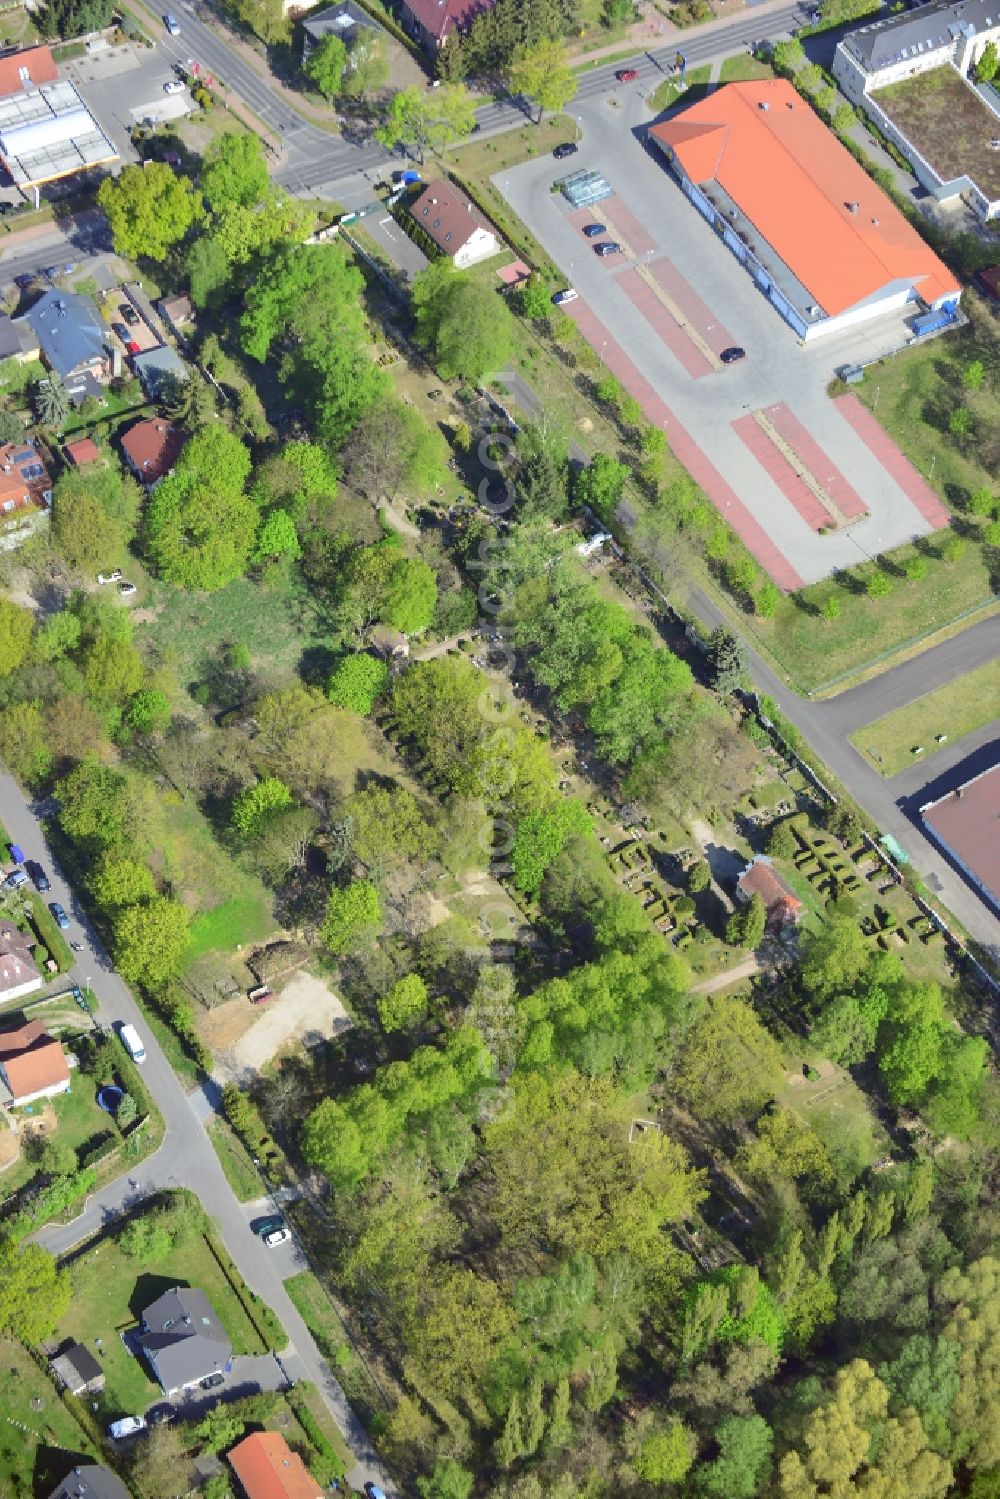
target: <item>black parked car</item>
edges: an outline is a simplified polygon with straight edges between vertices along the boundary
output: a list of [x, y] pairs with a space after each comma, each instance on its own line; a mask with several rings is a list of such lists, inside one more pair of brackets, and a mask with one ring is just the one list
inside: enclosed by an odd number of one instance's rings
[[553, 153], [554, 158], [559, 159], [563, 159], [577, 153], [578, 149], [577, 144], [566, 142], [560, 144], [554, 148]]
[[25, 867], [37, 891], [44, 894], [51, 888], [49, 879], [41, 865], [36, 861], [28, 861]]
[[734, 346], [724, 349], [719, 357], [724, 364], [730, 364], [741, 360], [746, 356], [746, 351], [741, 347]]

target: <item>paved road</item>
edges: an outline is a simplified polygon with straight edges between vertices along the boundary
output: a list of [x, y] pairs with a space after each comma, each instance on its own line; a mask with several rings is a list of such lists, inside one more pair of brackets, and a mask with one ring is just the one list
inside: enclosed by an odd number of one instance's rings
[[[180, 36], [167, 36], [156, 8], [142, 1], [163, 54], [180, 63], [192, 57], [242, 99], [265, 125], [272, 136], [275, 180], [297, 195], [328, 193], [353, 207], [370, 195], [369, 179], [399, 162], [373, 139], [369, 130], [344, 126], [340, 136], [327, 133], [301, 117], [271, 80], [258, 73], [229, 42], [218, 18], [205, 24], [212, 11], [195, 0], [179, 0]], [[805, 21], [809, 5], [794, 3], [740, 17], [730, 24], [697, 31], [655, 51], [638, 52], [628, 63], [639, 71], [639, 87], [662, 78], [673, 65], [678, 48], [684, 52], [690, 69], [710, 59], [745, 50], [753, 43], [789, 34]], [[481, 132], [488, 135], [523, 123], [529, 110], [522, 100], [486, 104], [476, 113]], [[619, 60], [581, 77], [577, 100], [594, 99], [614, 86], [614, 71], [626, 64]]]
[[92, 988], [99, 1002], [98, 1020], [105, 1025], [126, 1021], [134, 1023], [142, 1035], [147, 1056], [142, 1075], [163, 1116], [168, 1133], [159, 1150], [135, 1169], [131, 1177], [122, 1177], [89, 1198], [84, 1212], [69, 1225], [52, 1225], [35, 1236], [52, 1254], [63, 1254], [144, 1196], [164, 1187], [185, 1187], [195, 1192], [218, 1225], [224, 1243], [249, 1287], [274, 1309], [290, 1337], [290, 1348], [280, 1355], [290, 1380], [308, 1379], [317, 1386], [358, 1462], [348, 1479], [358, 1489], [366, 1479], [380, 1484], [390, 1496], [397, 1493], [362, 1427], [282, 1283], [305, 1264], [294, 1244], [270, 1250], [248, 1228], [254, 1209], [240, 1203], [229, 1186], [202, 1123], [172, 1068], [146, 1025], [139, 1006], [111, 964], [74, 893], [61, 874], [44, 840], [40, 822], [12, 777], [0, 773], [0, 805], [3, 823], [10, 837], [46, 866], [52, 881], [51, 899], [60, 900], [75, 925], [69, 937], [83, 942], [84, 949], [72, 978]]
[[815, 705], [823, 717], [845, 737], [857, 729], [974, 669], [1000, 657], [1000, 615], [986, 619], [908, 661], [901, 663], [889, 672]]

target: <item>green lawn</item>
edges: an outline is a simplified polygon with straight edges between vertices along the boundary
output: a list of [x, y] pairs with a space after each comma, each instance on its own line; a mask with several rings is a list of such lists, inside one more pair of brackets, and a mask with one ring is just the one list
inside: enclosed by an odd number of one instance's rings
[[[928, 759], [940, 746], [937, 742], [940, 735], [947, 741], [954, 741], [987, 723], [1000, 713], [1000, 663], [998, 659], [960, 677], [871, 723], [850, 736], [852, 743], [883, 776], [893, 776], [919, 758]], [[924, 753], [919, 757], [914, 754], [915, 746], [922, 746]]]
[[[852, 1158], [862, 1169], [888, 1150], [889, 1141], [872, 1108], [870, 1099], [845, 1070], [824, 1062], [815, 1049], [804, 1042], [802, 1047], [786, 1055], [787, 1072], [776, 1090], [777, 1101], [793, 1111], [816, 1132], [835, 1159]], [[806, 1079], [803, 1068], [807, 1064], [821, 1064], [825, 1075], [814, 1081]]]
[[[996, 420], [998, 335], [994, 323], [974, 294], [962, 302], [972, 321], [960, 330], [906, 350], [866, 370], [864, 381], [854, 389], [950, 508], [959, 510], [969, 492], [984, 486], [995, 490], [998, 457]], [[962, 405], [971, 412], [974, 427], [965, 438], [954, 437], [947, 429], [951, 413]], [[978, 360], [984, 364], [987, 374], [978, 391], [966, 390], [962, 379], [970, 364]]]
[[647, 103], [658, 114], [679, 103], [689, 104], [697, 101], [705, 93], [711, 70], [707, 64], [687, 72], [682, 82], [681, 77], [664, 79], [649, 97]]
[[214, 950], [229, 951], [265, 936], [273, 924], [267, 906], [266, 898], [262, 892], [229, 898], [209, 911], [202, 912], [192, 921], [189, 959], [194, 960]]
[[95, 1455], [87, 1436], [59, 1397], [53, 1383], [37, 1366], [27, 1351], [20, 1344], [4, 1339], [0, 1341], [0, 1493], [13, 1495], [47, 1494], [66, 1476], [81, 1456], [92, 1460]]
[[241, 1202], [253, 1201], [262, 1196], [266, 1188], [246, 1149], [225, 1120], [220, 1118], [212, 1121], [208, 1128], [208, 1134], [230, 1186]]
[[333, 626], [305, 585], [293, 580], [286, 585], [263, 589], [259, 583], [243, 578], [214, 593], [193, 593], [150, 578], [147, 587], [146, 607], [155, 611], [156, 620], [147, 627], [151, 641], [163, 655], [171, 656], [184, 686], [202, 680], [208, 667], [215, 664], [223, 647], [238, 642], [246, 645], [257, 672], [284, 673], [291, 679], [304, 653], [313, 647], [331, 643]]
[[748, 81], [773, 78], [774, 72], [770, 65], [748, 54], [739, 54], [723, 60], [720, 75], [720, 83]]
[[[116, 1133], [112, 1119], [96, 1105], [97, 1078], [73, 1069], [71, 1090], [50, 1100], [58, 1121], [57, 1139], [78, 1150], [100, 1135]], [[0, 1178], [4, 1194], [12, 1192], [29, 1180], [37, 1170], [36, 1163], [22, 1153], [21, 1159]], [[30, 1120], [33, 1115], [41, 1114], [42, 1102], [15, 1111], [22, 1120]], [[39, 1016], [45, 1024], [44, 1012]]]
[[[887, 567], [893, 586], [889, 596], [874, 601], [864, 593], [864, 579], [872, 569], [868, 564], [841, 572], [837, 577], [815, 584], [781, 599], [772, 619], [749, 618], [741, 625], [783, 665], [797, 688], [804, 691], [818, 691], [844, 685], [840, 679], [951, 625], [976, 606], [988, 604], [992, 597], [990, 571], [983, 548], [969, 543], [957, 562], [945, 562], [940, 554], [946, 531], [917, 545], [906, 545], [889, 554]], [[911, 582], [899, 575], [908, 560], [920, 554], [927, 562], [926, 575], [920, 582]], [[820, 611], [831, 595], [837, 598], [841, 613], [831, 622]]]
[[315, 1274], [309, 1270], [300, 1272], [285, 1282], [285, 1288], [317, 1344], [324, 1358], [336, 1364], [338, 1350], [347, 1346], [347, 1334], [334, 1308]]
[[161, 1393], [141, 1361], [129, 1355], [119, 1333], [135, 1325], [143, 1309], [165, 1291], [176, 1285], [190, 1285], [203, 1289], [231, 1339], [234, 1353], [260, 1354], [267, 1350], [202, 1234], [194, 1230], [187, 1242], [175, 1245], [164, 1258], [139, 1264], [123, 1254], [114, 1237], [103, 1237], [70, 1265], [74, 1298], [58, 1329], [60, 1337], [75, 1337], [92, 1349], [98, 1337], [102, 1343], [102, 1359], [108, 1382], [102, 1399], [108, 1413], [143, 1411]]

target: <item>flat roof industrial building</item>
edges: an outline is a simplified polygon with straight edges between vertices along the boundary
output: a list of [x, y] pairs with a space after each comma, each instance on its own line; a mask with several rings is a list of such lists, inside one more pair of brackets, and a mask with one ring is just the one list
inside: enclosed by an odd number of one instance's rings
[[17, 186], [26, 192], [45, 184], [117, 160], [118, 153], [95, 119], [72, 83], [61, 80], [0, 98], [0, 157]]
[[943, 797], [922, 806], [920, 811], [923, 822], [941, 847], [994, 908], [1000, 911], [1000, 764], [974, 777]]
[[957, 304], [962, 286], [899, 210], [787, 81], [777, 79], [731, 84], [650, 129], [650, 138], [663, 153], [686, 195], [751, 274], [761, 290], [805, 341], [922, 301], [930, 307]]

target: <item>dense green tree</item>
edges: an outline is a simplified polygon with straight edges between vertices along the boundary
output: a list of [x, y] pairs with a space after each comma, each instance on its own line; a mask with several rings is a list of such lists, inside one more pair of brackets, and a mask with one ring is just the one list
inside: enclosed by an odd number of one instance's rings
[[746, 648], [742, 641], [724, 626], [719, 626], [709, 638], [706, 656], [713, 687], [725, 697], [735, 692], [746, 678], [748, 669], [748, 658]]
[[569, 838], [592, 830], [591, 820], [583, 806], [574, 799], [569, 798], [555, 803], [548, 809], [531, 814], [519, 822], [516, 830], [512, 854], [514, 882], [518, 889], [533, 893], [539, 888], [546, 870], [562, 850]]
[[519, 48], [508, 67], [507, 80], [511, 93], [521, 95], [538, 106], [538, 124], [546, 111], [561, 112], [577, 92], [577, 79], [569, 64], [565, 43], [560, 39], [544, 38], [533, 44]]
[[387, 577], [381, 616], [388, 625], [406, 635], [423, 633], [432, 623], [438, 596], [437, 583], [432, 569], [423, 560], [399, 556]]
[[340, 36], [333, 33], [324, 36], [311, 48], [303, 70], [309, 80], [326, 100], [333, 100], [341, 94], [348, 61], [348, 50]]
[[291, 806], [293, 800], [291, 792], [287, 785], [277, 777], [265, 777], [239, 793], [234, 800], [232, 810], [232, 823], [244, 839], [252, 840], [260, 836], [271, 818]]
[[442, 274], [433, 266], [415, 277], [412, 296], [418, 339], [431, 349], [435, 366], [444, 379], [459, 377], [473, 382], [500, 377], [507, 367], [512, 347], [513, 325], [509, 309], [491, 288], [465, 274], [451, 270]]
[[352, 711], [362, 716], [369, 716], [388, 685], [389, 671], [385, 662], [367, 653], [359, 653], [345, 657], [338, 663], [330, 677], [327, 688], [328, 697], [335, 705]]
[[260, 521], [257, 507], [243, 491], [251, 466], [250, 454], [244, 444], [217, 422], [203, 429], [188, 442], [173, 471], [157, 485], [149, 501], [145, 526], [145, 546], [150, 562], [163, 578], [184, 587], [211, 591], [226, 586], [246, 570]]
[[624, 486], [629, 474], [628, 467], [606, 453], [596, 453], [586, 467], [578, 472], [574, 485], [574, 499], [580, 504], [586, 505], [606, 523], [614, 518], [615, 511], [624, 491]]
[[975, 66], [975, 78], [977, 83], [989, 83], [995, 78], [998, 68], [998, 51], [996, 43], [990, 39], [986, 44]]
[[417, 1487], [423, 1499], [467, 1499], [471, 1493], [475, 1476], [451, 1457], [437, 1459], [433, 1473], [428, 1477], [417, 1478]]
[[702, 1464], [695, 1474], [697, 1492], [711, 1499], [752, 1499], [759, 1493], [770, 1468], [773, 1448], [773, 1433], [763, 1417], [756, 1414], [748, 1417], [732, 1416], [723, 1421], [714, 1434], [719, 1453], [713, 1462]]
[[157, 896], [140, 904], [126, 907], [116, 917], [113, 924], [113, 947], [116, 966], [127, 982], [155, 986], [176, 977], [181, 970], [189, 940], [190, 913], [180, 903], [162, 896]]
[[195, 239], [188, 249], [184, 261], [190, 296], [195, 306], [201, 309], [212, 309], [223, 301], [228, 290], [233, 268], [223, 246], [209, 234], [202, 234]]
[[129, 729], [134, 733], [141, 736], [147, 736], [165, 731], [171, 720], [171, 707], [169, 699], [162, 690], [152, 687], [138, 689], [130, 698], [126, 712], [126, 722]]
[[250, 132], [227, 132], [210, 144], [205, 152], [199, 179], [201, 191], [210, 209], [215, 213], [230, 202], [252, 207], [263, 197], [269, 181], [266, 159], [260, 137]]
[[767, 1101], [780, 1075], [782, 1062], [780, 1049], [744, 1001], [731, 997], [715, 998], [710, 1009], [690, 1032], [680, 1058], [675, 1079], [677, 1088], [697, 1114], [726, 1123], [745, 1118]]
[[98, 202], [108, 219], [117, 253], [131, 260], [146, 258], [162, 262], [176, 243], [182, 240], [200, 216], [198, 195], [191, 180], [165, 163], [152, 160], [137, 166], [126, 166], [118, 176], [105, 178], [98, 191]]
[[753, 950], [759, 947], [765, 933], [767, 922], [767, 912], [762, 898], [758, 892], [754, 892], [749, 901], [737, 906], [727, 920], [726, 929], [726, 941], [735, 946], [742, 946]]
[[407, 1030], [426, 1015], [429, 1003], [429, 994], [426, 983], [417, 973], [411, 973], [398, 980], [387, 994], [378, 1000], [377, 1006], [380, 1020], [386, 1031]]
[[386, 122], [376, 132], [376, 137], [390, 152], [399, 144], [414, 151], [421, 163], [426, 149], [439, 153], [471, 132], [475, 121], [475, 102], [467, 89], [461, 83], [445, 83], [433, 90], [412, 86], [395, 93], [390, 102]]
[[283, 509], [279, 508], [270, 512], [261, 524], [252, 556], [253, 561], [259, 564], [277, 560], [283, 556], [295, 561], [301, 554], [301, 547], [293, 518]]
[[364, 284], [360, 273], [336, 243], [277, 250], [267, 258], [246, 294], [241, 333], [244, 350], [259, 363], [274, 358], [280, 378], [314, 411], [319, 437], [338, 447], [363, 412], [386, 387], [386, 376], [369, 356], [369, 344], [361, 292]]
[[345, 887], [331, 892], [321, 935], [324, 942], [335, 955], [344, 956], [373, 939], [381, 925], [382, 919], [381, 904], [376, 886], [368, 880], [357, 880]]
[[67, 388], [61, 376], [53, 370], [46, 378], [39, 380], [35, 387], [35, 407], [38, 420], [41, 424], [50, 427], [56, 432], [62, 432], [68, 422], [72, 408]]
[[640, 1478], [657, 1486], [678, 1484], [684, 1479], [694, 1461], [695, 1445], [693, 1434], [679, 1421], [673, 1420], [662, 1430], [652, 1433], [644, 1439], [633, 1461], [633, 1467]]
[[19, 668], [27, 656], [30, 647], [33, 627], [33, 617], [29, 611], [9, 599], [0, 599], [0, 676], [7, 676]]
[[107, 913], [113, 913], [125, 907], [153, 899], [157, 893], [155, 881], [148, 867], [138, 859], [122, 855], [106, 854], [93, 868], [88, 879], [88, 885], [97, 904]]
[[847, 917], [834, 917], [804, 942], [800, 968], [801, 979], [810, 993], [821, 999], [851, 988], [857, 981], [870, 959], [870, 949], [855, 921]]
[[0, 1331], [32, 1347], [50, 1336], [69, 1307], [72, 1293], [69, 1272], [58, 1268], [55, 1259], [37, 1244], [18, 1244], [10, 1238], [0, 1239]]
[[344, 808], [353, 825], [353, 846], [356, 857], [368, 870], [384, 872], [406, 863], [425, 862], [433, 850], [433, 835], [416, 797], [405, 787], [374, 784], [348, 800]]
[[344, 455], [345, 472], [351, 484], [374, 503], [384, 498], [391, 499], [401, 490], [413, 497], [431, 490], [443, 475], [447, 456], [447, 446], [441, 432], [429, 426], [417, 410], [387, 391], [363, 414], [354, 429]]

